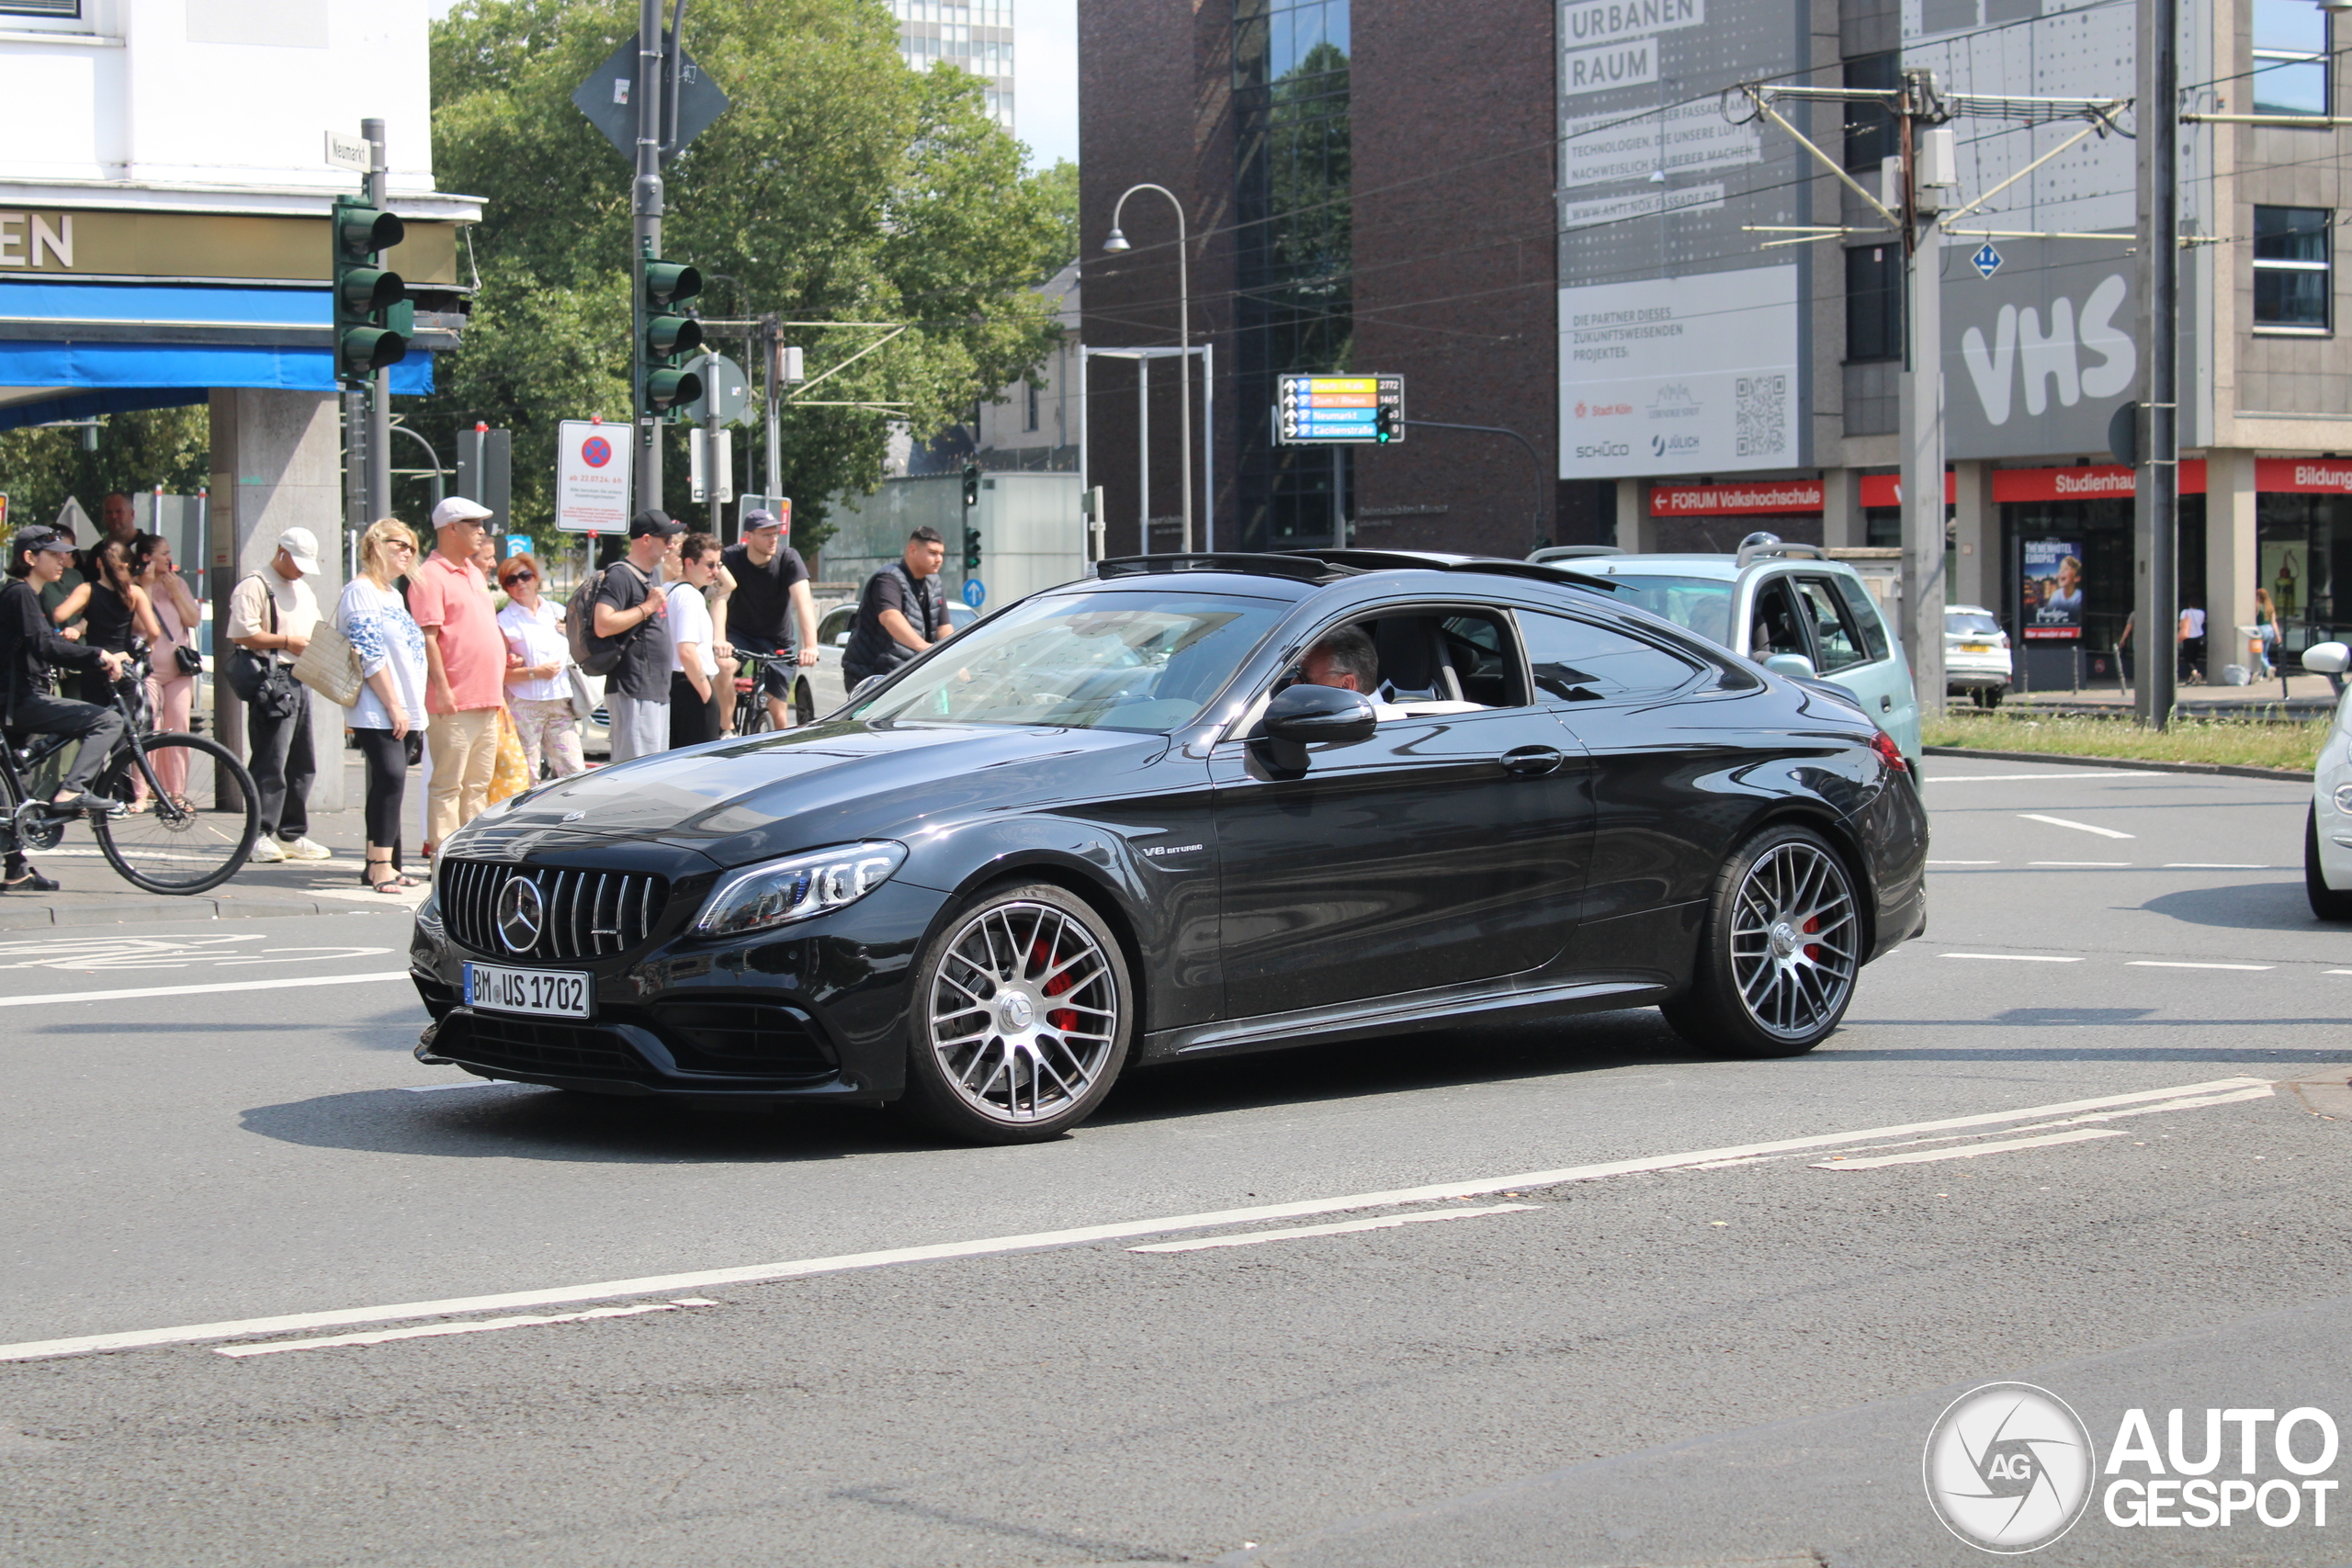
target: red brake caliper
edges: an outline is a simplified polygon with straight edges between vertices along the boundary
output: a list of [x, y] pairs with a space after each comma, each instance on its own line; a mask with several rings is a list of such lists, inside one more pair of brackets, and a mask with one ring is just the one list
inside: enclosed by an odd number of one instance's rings
[[[1806, 943], [1804, 950], [1809, 960], [1818, 962], [1820, 957], [1821, 946], [1817, 943]], [[1803, 929], [1805, 933], [1810, 934], [1817, 933], [1821, 926], [1821, 918], [1817, 915], [1806, 921]]]
[[[1046, 1016], [1049, 1025], [1059, 1032], [1068, 1032], [1077, 1028], [1079, 1019], [1075, 1010], [1065, 1008], [1049, 1010]], [[1073, 983], [1069, 973], [1065, 971], [1056, 976], [1043, 987], [1046, 996], [1059, 996], [1070, 989]], [[1032, 964], [1042, 968], [1050, 962], [1050, 953], [1041, 941], [1034, 946], [1031, 957]]]

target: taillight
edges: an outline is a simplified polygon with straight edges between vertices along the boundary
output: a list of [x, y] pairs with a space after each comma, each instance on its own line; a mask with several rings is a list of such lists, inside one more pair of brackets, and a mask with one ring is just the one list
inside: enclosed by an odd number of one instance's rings
[[1893, 772], [1907, 773], [1910, 770], [1910, 763], [1892, 737], [1883, 730], [1877, 730], [1872, 737], [1871, 747]]

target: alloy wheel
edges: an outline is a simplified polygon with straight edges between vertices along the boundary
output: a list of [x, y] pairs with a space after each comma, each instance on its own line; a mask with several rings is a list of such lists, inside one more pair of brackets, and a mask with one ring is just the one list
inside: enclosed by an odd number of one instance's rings
[[1796, 1040], [1813, 1033], [1842, 1010], [1857, 972], [1860, 924], [1846, 871], [1834, 856], [1812, 842], [1795, 841], [1774, 845], [1749, 868], [1735, 898], [1729, 953], [1734, 979], [1747, 1011], [1758, 1026], [1776, 1038]]
[[971, 918], [949, 942], [937, 966], [929, 1000], [929, 1043], [945, 1082], [967, 1107], [995, 1123], [1027, 1123], [1057, 1116], [1082, 1098], [1111, 1066], [1120, 1025], [1118, 987], [1112, 962], [1093, 933], [1066, 911], [1041, 902], [1016, 900], [990, 906]]

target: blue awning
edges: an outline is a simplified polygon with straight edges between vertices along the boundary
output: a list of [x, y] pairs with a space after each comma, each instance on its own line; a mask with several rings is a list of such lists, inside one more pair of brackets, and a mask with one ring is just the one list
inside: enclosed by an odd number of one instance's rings
[[[203, 401], [213, 389], [245, 388], [331, 392], [340, 389], [333, 373], [331, 299], [325, 288], [10, 282], [0, 282], [0, 387], [56, 389], [55, 396], [0, 406], [0, 429], [134, 409], [176, 406]], [[390, 386], [394, 395], [421, 396], [433, 391], [432, 352], [455, 345], [453, 333], [419, 333], [407, 357], [390, 369]]]

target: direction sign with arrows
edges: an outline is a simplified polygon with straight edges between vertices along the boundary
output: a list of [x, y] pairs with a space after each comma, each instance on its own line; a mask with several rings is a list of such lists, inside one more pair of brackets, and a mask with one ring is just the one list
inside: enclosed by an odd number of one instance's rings
[[1284, 375], [1277, 378], [1277, 401], [1273, 411], [1275, 437], [1278, 445], [1394, 444], [1404, 439], [1403, 378], [1396, 375]]

